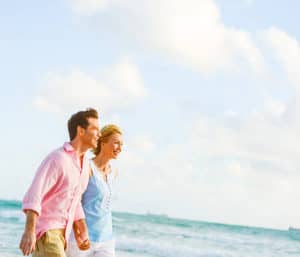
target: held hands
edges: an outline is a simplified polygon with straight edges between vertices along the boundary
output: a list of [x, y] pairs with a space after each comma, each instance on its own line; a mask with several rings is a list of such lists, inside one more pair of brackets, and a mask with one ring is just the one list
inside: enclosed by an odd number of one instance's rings
[[36, 240], [36, 236], [34, 232], [26, 231], [25, 231], [22, 236], [19, 247], [21, 250], [23, 254], [23, 255], [27, 256], [31, 254], [35, 249]]
[[74, 220], [73, 226], [74, 234], [77, 244], [78, 248], [81, 250], [88, 250], [90, 247], [90, 242], [88, 236], [88, 229], [86, 223], [84, 219], [79, 220], [75, 221]]

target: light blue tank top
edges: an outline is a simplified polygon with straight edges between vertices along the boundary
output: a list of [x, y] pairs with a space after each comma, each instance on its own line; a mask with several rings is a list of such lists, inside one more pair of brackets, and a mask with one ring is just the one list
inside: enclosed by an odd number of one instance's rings
[[107, 241], [113, 239], [112, 224], [111, 201], [112, 203], [112, 189], [116, 174], [115, 168], [113, 169], [108, 176], [107, 183], [91, 159], [90, 163], [92, 171], [92, 175], [89, 179], [89, 182], [86, 190], [82, 197], [82, 205], [84, 210], [89, 233], [89, 239], [93, 242], [102, 242]]

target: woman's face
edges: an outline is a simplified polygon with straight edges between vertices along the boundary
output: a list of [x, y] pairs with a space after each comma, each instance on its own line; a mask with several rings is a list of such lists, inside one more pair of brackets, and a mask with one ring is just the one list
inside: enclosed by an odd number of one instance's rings
[[118, 133], [114, 133], [116, 134], [112, 134], [108, 139], [107, 142], [102, 142], [101, 151], [107, 156], [112, 159], [116, 159], [121, 151], [122, 151], [123, 142], [122, 139], [122, 135]]

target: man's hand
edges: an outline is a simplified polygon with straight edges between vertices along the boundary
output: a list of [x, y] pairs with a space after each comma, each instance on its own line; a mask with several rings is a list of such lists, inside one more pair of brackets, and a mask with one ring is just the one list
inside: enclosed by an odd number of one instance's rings
[[74, 220], [73, 226], [74, 234], [77, 244], [78, 248], [81, 250], [88, 250], [90, 247], [90, 242], [88, 236], [88, 229], [86, 223], [84, 219], [79, 220], [75, 221]]
[[37, 214], [37, 213], [31, 210], [27, 210], [26, 213], [26, 221], [25, 230], [22, 236], [19, 247], [24, 255], [30, 255], [35, 249], [36, 240], [35, 229]]
[[23, 255], [29, 255], [35, 250], [36, 238], [35, 232], [25, 231], [22, 236], [19, 247], [23, 253]]

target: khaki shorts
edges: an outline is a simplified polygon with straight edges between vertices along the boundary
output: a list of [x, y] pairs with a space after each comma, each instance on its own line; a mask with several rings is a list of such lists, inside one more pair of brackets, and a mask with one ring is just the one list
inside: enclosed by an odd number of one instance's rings
[[45, 233], [43, 235], [40, 239], [37, 240], [36, 244], [36, 248], [34, 252], [32, 253], [32, 257], [66, 257], [65, 250], [66, 244], [64, 236], [64, 230], [62, 229], [52, 229], [50, 230], [49, 230]]

